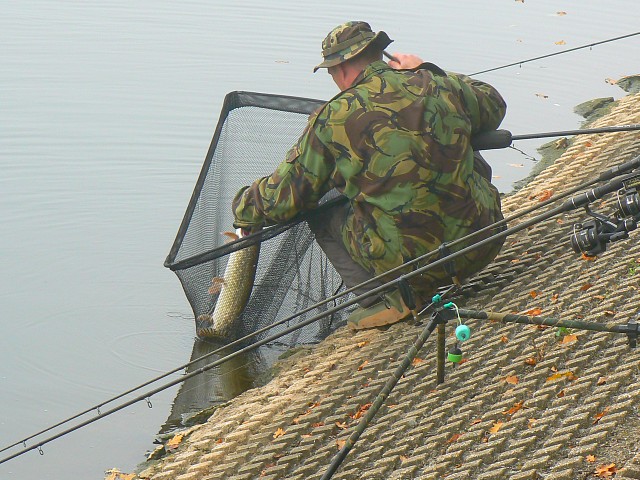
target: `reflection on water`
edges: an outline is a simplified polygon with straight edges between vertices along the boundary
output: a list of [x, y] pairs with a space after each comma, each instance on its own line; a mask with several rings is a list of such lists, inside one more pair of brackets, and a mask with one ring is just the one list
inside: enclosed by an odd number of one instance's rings
[[[164, 434], [187, 424], [194, 415], [200, 411], [226, 402], [243, 392], [253, 387], [258, 382], [258, 378], [267, 366], [267, 360], [258, 348], [245, 353], [239, 354], [228, 360], [199, 374], [185, 380], [181, 385], [172, 405], [168, 419], [162, 426], [159, 433]], [[221, 348], [224, 344], [210, 340], [195, 339], [189, 365], [185, 372], [186, 375], [197, 371], [226, 356], [232, 350], [226, 349], [219, 354], [211, 355], [205, 359], [200, 358]]]

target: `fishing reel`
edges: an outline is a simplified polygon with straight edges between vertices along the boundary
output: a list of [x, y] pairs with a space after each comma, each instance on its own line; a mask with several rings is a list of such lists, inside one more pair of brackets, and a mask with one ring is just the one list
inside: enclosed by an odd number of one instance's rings
[[639, 179], [634, 177], [630, 182], [624, 184], [624, 188], [617, 192], [617, 210], [616, 215], [613, 219], [591, 211], [587, 205], [585, 209], [587, 214], [593, 218], [583, 223], [575, 224], [570, 239], [573, 250], [577, 253], [593, 256], [605, 252], [607, 243], [628, 238], [629, 232], [636, 229], [640, 220], [640, 197], [638, 193]]

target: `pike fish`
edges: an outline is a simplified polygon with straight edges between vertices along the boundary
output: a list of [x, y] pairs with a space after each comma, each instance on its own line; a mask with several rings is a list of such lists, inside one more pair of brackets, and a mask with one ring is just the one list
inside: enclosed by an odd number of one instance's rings
[[[215, 338], [230, 339], [233, 335], [236, 322], [244, 310], [249, 299], [254, 283], [259, 252], [259, 241], [255, 244], [230, 253], [223, 277], [213, 277], [209, 291], [210, 295], [217, 295], [216, 303], [212, 313], [199, 315], [196, 319], [196, 335], [201, 338]], [[223, 233], [232, 240], [237, 240], [242, 235], [239, 228], [236, 233], [228, 232]]]

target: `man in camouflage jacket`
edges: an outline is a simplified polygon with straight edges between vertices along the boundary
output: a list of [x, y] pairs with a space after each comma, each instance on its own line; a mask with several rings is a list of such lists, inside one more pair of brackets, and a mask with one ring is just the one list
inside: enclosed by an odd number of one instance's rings
[[[447, 73], [432, 64], [423, 63], [411, 69], [406, 68], [415, 57], [399, 54], [389, 65], [382, 60], [383, 51], [392, 42], [384, 31], [374, 34], [366, 22], [348, 22], [335, 28], [323, 41], [323, 62], [314, 69], [327, 68], [341, 92], [311, 116], [301, 137], [273, 173], [240, 190], [232, 203], [236, 227], [249, 229], [289, 220], [298, 213], [316, 208], [321, 197], [334, 188], [348, 198], [348, 205], [334, 208], [330, 214], [309, 223], [318, 241], [348, 287], [352, 287], [502, 219], [498, 192], [487, 177], [474, 168], [474, 153], [470, 144], [471, 135], [497, 128], [505, 115], [506, 105], [499, 93], [491, 86], [462, 75]], [[383, 304], [375, 304], [379, 297], [359, 302], [362, 307], [348, 322], [356, 329], [395, 322], [409, 313], [397, 293]], [[482, 269], [497, 255], [503, 241], [498, 241], [457, 258], [453, 266], [456, 276], [462, 279]], [[412, 287], [423, 300], [430, 299], [437, 287], [451, 282], [451, 273], [442, 268], [427, 271], [411, 280]], [[382, 277], [355, 292], [362, 293], [390, 279]], [[490, 231], [472, 241], [477, 241], [496, 232]]]

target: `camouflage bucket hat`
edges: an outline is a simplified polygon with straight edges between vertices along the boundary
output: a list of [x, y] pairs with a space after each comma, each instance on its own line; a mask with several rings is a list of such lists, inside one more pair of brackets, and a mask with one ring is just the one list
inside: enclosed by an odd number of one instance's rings
[[355, 56], [371, 44], [377, 43], [382, 50], [388, 46], [392, 41], [384, 31], [374, 33], [368, 23], [360, 21], [350, 21], [336, 27], [326, 36], [322, 43], [322, 53], [324, 61], [314, 68], [314, 73], [321, 68], [327, 68], [341, 63]]

